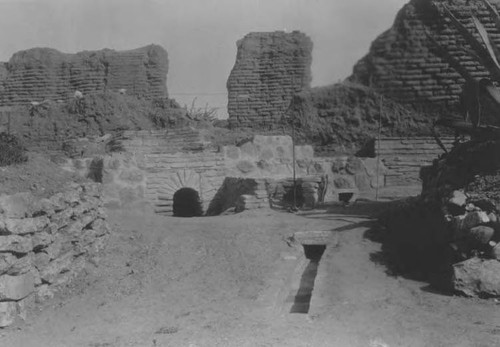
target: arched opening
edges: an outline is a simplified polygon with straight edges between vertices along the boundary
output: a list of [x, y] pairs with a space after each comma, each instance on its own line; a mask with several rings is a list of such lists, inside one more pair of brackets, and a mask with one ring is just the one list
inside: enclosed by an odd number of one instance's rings
[[185, 187], [178, 190], [174, 193], [173, 200], [173, 215], [177, 217], [190, 217], [201, 216], [203, 212], [201, 201], [198, 192], [194, 189]]

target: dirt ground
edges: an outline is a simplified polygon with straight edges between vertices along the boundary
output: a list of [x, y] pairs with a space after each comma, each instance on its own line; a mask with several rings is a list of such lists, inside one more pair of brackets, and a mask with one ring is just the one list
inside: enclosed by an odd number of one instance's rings
[[[378, 260], [380, 245], [368, 237], [373, 215], [385, 206], [381, 204], [360, 203], [348, 208], [334, 207], [296, 214], [266, 210], [248, 211], [235, 215], [193, 218], [178, 218], [155, 215], [145, 208], [108, 211], [113, 235], [97, 266], [90, 269], [54, 298], [30, 314], [27, 321], [0, 331], [0, 346], [76, 346], [99, 347], [130, 346], [184, 346], [188, 347], [219, 346], [362, 346], [370, 347], [407, 346], [500, 346], [500, 305], [494, 301], [482, 301], [444, 295], [430, 290], [426, 284], [388, 275], [385, 266]], [[309, 314], [289, 313], [292, 304], [289, 297], [304, 260], [300, 247], [290, 247], [285, 240], [295, 231], [329, 230], [336, 243], [328, 247], [320, 263]]]

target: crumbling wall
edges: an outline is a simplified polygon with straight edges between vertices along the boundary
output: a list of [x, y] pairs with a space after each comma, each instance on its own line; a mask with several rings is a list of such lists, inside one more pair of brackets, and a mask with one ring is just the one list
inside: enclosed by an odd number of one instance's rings
[[53, 296], [55, 290], [70, 281], [81, 272], [105, 245], [109, 231], [105, 220], [106, 216], [102, 207], [101, 192], [97, 184], [75, 185], [70, 189], [45, 199], [36, 198], [29, 193], [20, 193], [0, 196], [0, 327], [8, 326], [14, 322], [18, 316], [25, 318], [27, 306], [36, 301], [40, 302]]
[[355, 154], [362, 149], [371, 141], [379, 136], [430, 136], [433, 122], [437, 119], [435, 115], [419, 112], [412, 108], [394, 101], [361, 84], [344, 82], [328, 86], [312, 88], [295, 95], [292, 101], [288, 118], [283, 120], [282, 124], [286, 124], [289, 130], [294, 123], [296, 141], [313, 145], [316, 153], [322, 155]]
[[98, 51], [86, 51], [74, 54], [66, 54], [50, 48], [35, 48], [15, 53], [7, 63], [0, 63], [0, 106], [18, 105], [33, 101], [41, 102], [46, 99], [55, 100], [65, 100], [72, 96], [76, 90], [86, 94], [97, 91], [117, 91], [124, 88], [128, 94], [148, 98], [167, 97], [166, 77], [168, 70], [168, 61], [167, 52], [161, 47], [154, 44], [137, 49], [117, 52], [109, 49]]
[[277, 125], [288, 107], [293, 94], [309, 87], [311, 81], [312, 41], [304, 34], [297, 31], [290, 33], [278, 32], [264, 32], [250, 33], [237, 42], [237, 54], [236, 61], [227, 82], [229, 123], [231, 127], [270, 128]]
[[[426, 35], [426, 29], [435, 36], [440, 45], [459, 61], [473, 76], [484, 77], [489, 75], [478, 63], [468, 51], [469, 47], [451, 24], [437, 13], [432, 5], [446, 4], [461, 22], [467, 25], [472, 30], [470, 19], [471, 14], [475, 15], [485, 26], [492, 35], [495, 45], [500, 45], [500, 33], [496, 30], [488, 13], [480, 0], [412, 0], [400, 10], [392, 27], [377, 38], [372, 44], [369, 53], [355, 65], [350, 80], [355, 81], [374, 88], [381, 93], [403, 102], [426, 106], [430, 105], [441, 106], [456, 106], [464, 79], [445, 62], [437, 53], [435, 48]], [[498, 7], [500, 3], [498, 0], [491, 0], [492, 4]]]

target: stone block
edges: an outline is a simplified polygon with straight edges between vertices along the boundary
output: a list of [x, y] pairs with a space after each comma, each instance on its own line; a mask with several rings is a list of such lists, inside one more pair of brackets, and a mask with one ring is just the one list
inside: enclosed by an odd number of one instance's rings
[[469, 230], [469, 237], [474, 245], [477, 246], [482, 246], [487, 245], [494, 235], [495, 231], [494, 229], [488, 226], [480, 225], [475, 227], [474, 227]]
[[11, 195], [0, 195], [0, 214], [2, 214], [8, 218], [22, 218], [31, 217], [33, 213], [37, 208], [36, 204], [36, 200], [32, 194], [27, 192], [24, 192]]
[[18, 316], [18, 305], [17, 303], [12, 301], [7, 301], [9, 302], [0, 302], [0, 327], [6, 327], [12, 324], [16, 321], [16, 319]]
[[5, 274], [13, 276], [24, 274], [30, 271], [33, 265], [33, 253], [29, 253], [25, 255], [18, 258], [18, 257], [14, 256], [14, 258], [10, 258], [11, 262], [8, 267], [4, 270], [2, 274]]
[[454, 205], [460, 207], [462, 207], [466, 205], [467, 196], [465, 195], [463, 191], [456, 190], [454, 191], [453, 191], [451, 196], [449, 200], [448, 201], [449, 204]]
[[31, 238], [18, 235], [8, 235], [6, 236], [0, 235], [0, 252], [11, 252], [15, 253], [24, 254], [29, 252], [33, 250], [33, 244]]
[[254, 164], [251, 162], [247, 160], [241, 160], [243, 161], [239, 161], [236, 166], [238, 170], [245, 174], [249, 173], [255, 170], [256, 169]]
[[467, 214], [463, 220], [463, 222], [461, 226], [461, 231], [463, 232], [468, 230], [474, 227], [479, 225], [488, 223], [490, 221], [488, 217], [486, 212], [482, 211], [474, 211], [467, 213]]
[[40, 273], [41, 278], [44, 282], [49, 283], [53, 283], [61, 272], [66, 272], [71, 270], [72, 262], [75, 255], [73, 251], [70, 251], [65, 254], [55, 259], [48, 264]]
[[26, 297], [34, 291], [35, 284], [33, 276], [31, 273], [26, 273], [18, 276], [4, 275], [0, 276], [0, 301], [17, 301], [22, 299]]
[[467, 296], [492, 297], [500, 297], [500, 261], [496, 260], [486, 260], [478, 258], [472, 258], [459, 263], [458, 263], [453, 266], [453, 288], [458, 292]]
[[15, 234], [19, 235], [30, 234], [42, 231], [49, 223], [49, 219], [45, 216], [41, 216], [41, 217], [18, 219], [7, 218], [3, 221], [4, 222], [0, 221], [0, 230], [5, 234]]
[[51, 260], [49, 255], [47, 253], [43, 252], [37, 252], [39, 253], [35, 253], [33, 259], [33, 264], [38, 270], [42, 270], [43, 269], [49, 264], [50, 260]]
[[96, 234], [97, 236], [101, 236], [109, 233], [110, 231], [110, 229], [108, 224], [105, 220], [101, 219], [97, 219], [93, 221], [90, 226], [92, 229], [96, 231]]
[[355, 187], [355, 183], [352, 177], [350, 176], [341, 176], [334, 178], [333, 182], [336, 189], [346, 189], [353, 188]]
[[51, 223], [54, 224], [57, 229], [61, 229], [69, 224], [73, 215], [73, 211], [71, 208], [67, 208], [55, 214], [51, 217]]
[[234, 160], [238, 160], [240, 157], [240, 150], [238, 147], [234, 146], [226, 146], [224, 147], [225, 151], [225, 156], [230, 159]]
[[53, 242], [44, 249], [44, 250], [49, 256], [51, 260], [57, 258], [61, 253], [63, 249], [63, 240], [61, 236], [56, 236]]

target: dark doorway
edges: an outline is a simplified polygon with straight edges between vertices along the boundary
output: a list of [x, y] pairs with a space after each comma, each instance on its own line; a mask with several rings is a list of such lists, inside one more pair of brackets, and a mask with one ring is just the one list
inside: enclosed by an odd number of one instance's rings
[[201, 216], [203, 212], [202, 206], [198, 192], [194, 189], [185, 187], [180, 189], [176, 191], [173, 197], [173, 215], [177, 217], [192, 217]]

